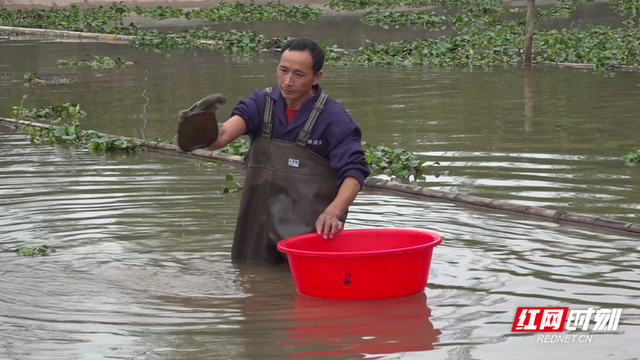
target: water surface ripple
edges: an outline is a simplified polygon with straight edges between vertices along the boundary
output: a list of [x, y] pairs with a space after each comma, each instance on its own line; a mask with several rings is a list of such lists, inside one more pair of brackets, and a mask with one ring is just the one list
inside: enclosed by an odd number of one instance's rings
[[[294, 357], [332, 359], [374, 358], [383, 359], [493, 359], [508, 356], [515, 359], [570, 357], [632, 359], [640, 350], [634, 338], [640, 322], [638, 239], [611, 232], [602, 232], [503, 213], [484, 212], [444, 201], [430, 201], [367, 189], [356, 198], [347, 228], [374, 227], [397, 227], [433, 230], [445, 237], [443, 243], [435, 249], [428, 288], [418, 296], [380, 301], [334, 301], [310, 298], [297, 294], [288, 268], [233, 264], [228, 260], [239, 199], [239, 195], [221, 193], [227, 171], [243, 182], [243, 169], [229, 166], [198, 171], [192, 160], [147, 152], [130, 155], [95, 155], [82, 148], [34, 146], [12, 128], [0, 127], [0, 229], [0, 359], [280, 359]], [[591, 344], [540, 344], [535, 334], [510, 333], [517, 306], [568, 306], [573, 309], [612, 307], [624, 308], [618, 331], [594, 336]], [[18, 257], [14, 251], [21, 245], [51, 244], [58, 251], [45, 257]]]

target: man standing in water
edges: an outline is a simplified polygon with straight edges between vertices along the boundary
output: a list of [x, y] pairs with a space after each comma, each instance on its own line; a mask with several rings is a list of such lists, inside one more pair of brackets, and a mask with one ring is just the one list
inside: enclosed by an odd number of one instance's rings
[[342, 106], [324, 93], [318, 83], [322, 75], [324, 52], [317, 43], [308, 39], [296, 39], [284, 46], [277, 69], [278, 86], [255, 91], [248, 97], [240, 101], [232, 111], [230, 119], [223, 124], [217, 140], [209, 149], [220, 149], [242, 135], [249, 135], [252, 146], [245, 159], [247, 171], [232, 248], [232, 260], [275, 264], [285, 262], [286, 258], [277, 249], [277, 243], [285, 238], [315, 231], [328, 240], [342, 229], [350, 206], [363, 186], [365, 178], [370, 174], [361, 144], [361, 130]]

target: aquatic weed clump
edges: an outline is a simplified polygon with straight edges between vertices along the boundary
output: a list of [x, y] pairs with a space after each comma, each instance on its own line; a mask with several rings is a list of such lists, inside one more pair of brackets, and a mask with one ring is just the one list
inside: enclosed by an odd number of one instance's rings
[[444, 37], [437, 39], [427, 39], [405, 40], [381, 44], [377, 43], [370, 43], [363, 47], [359, 53], [346, 55], [332, 62], [344, 65], [354, 64], [359, 65], [424, 65], [445, 66], [468, 65], [484, 65], [502, 63], [521, 58], [523, 51], [524, 33], [517, 30], [517, 26], [513, 25], [496, 28], [492, 31], [482, 32], [458, 36]]
[[222, 2], [216, 6], [189, 11], [184, 14], [187, 19], [200, 19], [212, 23], [245, 22], [257, 22], [280, 21], [295, 22], [302, 23], [318, 19], [323, 16], [322, 11], [304, 4], [300, 5], [286, 5], [278, 1], [272, 1], [265, 3], [256, 3], [252, 0], [248, 2], [243, 2], [237, 1], [233, 3]]
[[72, 81], [66, 78], [61, 78], [55, 77], [51, 79], [44, 79], [39, 76], [34, 72], [29, 73], [25, 73], [23, 76], [24, 84], [25, 86], [42, 85], [53, 85], [70, 84]]
[[[57, 104], [52, 106], [28, 109], [24, 107], [24, 102], [28, 96], [24, 95], [20, 104], [16, 106], [11, 106], [11, 113], [16, 119], [25, 120], [45, 120], [50, 122], [50, 126], [45, 128], [26, 125], [21, 126], [23, 133], [29, 137], [32, 143], [45, 143], [52, 144], [56, 143], [65, 144], [77, 144], [81, 139], [79, 119], [88, 115], [84, 111], [80, 109], [80, 104], [72, 103]], [[62, 123], [63, 120], [70, 121], [72, 124]]]
[[147, 8], [140, 6], [134, 6], [134, 12], [139, 15], [143, 15], [153, 19], [162, 20], [174, 18], [179, 18], [185, 15], [185, 11], [180, 8], [176, 8], [169, 6], [163, 6], [159, 5], [151, 8]]
[[186, 35], [184, 31], [176, 33], [173, 32], [163, 33], [155, 29], [145, 31], [141, 31], [135, 38], [130, 41], [131, 44], [137, 47], [165, 49], [194, 49], [200, 47], [200, 41], [193, 39], [189, 39]]
[[16, 249], [16, 253], [21, 256], [30, 256], [32, 257], [38, 255], [42, 256], [46, 255], [50, 255], [56, 251], [52, 246], [46, 245], [34, 246], [36, 247], [28, 246], [21, 246], [20, 248]]
[[[523, 21], [505, 21], [493, 26], [478, 26], [468, 29], [467, 33], [435, 39], [427, 39], [405, 40], [380, 44], [370, 43], [360, 49], [358, 53], [328, 59], [329, 63], [345, 65], [432, 65], [436, 66], [485, 65], [501, 64], [522, 60], [524, 55], [525, 27]], [[640, 29], [633, 27], [614, 28], [597, 25], [589, 25], [583, 30], [572, 28], [559, 30], [549, 29], [536, 32], [533, 49], [533, 56], [536, 61], [591, 64], [600, 69], [621, 65], [640, 66]]]
[[629, 19], [640, 17], [640, 0], [607, 0], [607, 3], [612, 10], [621, 15]]
[[128, 14], [130, 10], [126, 5], [113, 3], [112, 5], [90, 7], [84, 10], [76, 5], [58, 9], [38, 9], [16, 10], [0, 9], [0, 25], [4, 26], [59, 30], [113, 34], [132, 35], [136, 34], [138, 30], [136, 26], [124, 26], [124, 16]]
[[399, 7], [412, 9], [431, 5], [443, 7], [454, 10], [459, 10], [481, 16], [487, 15], [491, 13], [498, 13], [503, 11], [504, 5], [503, 0], [330, 0], [327, 6], [334, 10], [348, 10], [346, 11], [373, 9], [380, 10], [391, 9]]
[[434, 0], [330, 0], [327, 5], [330, 9], [351, 11], [356, 10], [363, 10], [371, 8], [384, 9], [388, 9], [396, 7], [404, 7], [415, 8], [434, 4]]
[[364, 24], [371, 25], [379, 25], [388, 28], [388, 26], [392, 24], [399, 25], [406, 25], [415, 28], [420, 28], [430, 30], [443, 27], [447, 24], [447, 18], [444, 16], [440, 16], [433, 12], [420, 11], [408, 12], [397, 12], [378, 10], [374, 10], [364, 14], [361, 20]]
[[372, 146], [362, 141], [363, 148], [365, 151], [365, 159], [369, 167], [374, 174], [383, 174], [402, 179], [424, 175], [426, 171], [435, 165], [439, 165], [439, 162], [436, 162], [431, 165], [426, 165], [424, 161], [420, 159], [413, 153], [405, 149], [400, 148], [392, 149], [383, 145]]
[[[360, 65], [409, 65], [462, 66], [501, 64], [524, 59], [525, 16], [504, 20], [501, 15], [509, 13], [525, 14], [522, 8], [507, 8], [498, 0], [331, 0], [329, 7], [350, 9], [371, 8], [375, 9], [362, 16], [364, 22], [386, 26], [393, 23], [433, 29], [450, 26], [456, 30], [456, 35], [434, 39], [418, 39], [378, 44], [370, 43], [357, 50], [342, 49], [324, 44], [327, 64]], [[122, 18], [132, 10], [125, 5], [114, 3], [107, 7], [100, 6], [82, 10], [77, 6], [56, 10], [41, 10], [11, 11], [0, 8], [0, 23], [4, 25], [62, 30], [99, 32], [136, 36], [130, 43], [136, 46], [160, 49], [194, 49], [208, 47], [236, 55], [248, 55], [270, 50], [278, 50], [289, 38], [268, 38], [253, 31], [240, 31], [216, 32], [206, 28], [163, 33], [155, 29], [143, 31], [132, 24], [124, 26]], [[607, 0], [610, 7], [627, 18], [625, 27], [615, 29], [594, 25], [584, 29], [542, 30], [536, 31], [534, 37], [534, 61], [590, 64], [602, 69], [620, 65], [640, 65], [638, 58], [639, 39], [637, 18], [640, 13], [640, 0]], [[286, 6], [277, 2], [262, 4], [236, 2], [235, 4], [222, 3], [213, 7], [183, 13], [185, 17], [207, 19], [214, 22], [279, 20], [284, 13], [287, 21], [305, 21], [320, 16], [320, 10], [301, 6]], [[564, 0], [551, 9], [537, 11], [537, 23], [548, 17], [570, 18], [578, 3], [592, 2], [592, 0]], [[422, 11], [399, 13], [380, 10], [397, 6], [416, 7], [426, 5], [437, 5], [454, 11], [444, 16]], [[152, 16], [165, 17], [179, 14], [168, 6], [136, 11]]]
[[140, 33], [139, 27], [132, 23], [125, 25], [124, 18], [132, 13], [160, 20], [183, 17], [190, 19], [200, 19], [213, 23], [245, 22], [284, 21], [302, 23], [320, 18], [323, 14], [321, 10], [304, 5], [287, 5], [274, 1], [264, 4], [258, 4], [252, 1], [248, 2], [237, 1], [233, 4], [224, 2], [212, 7], [189, 11], [168, 6], [159, 6], [148, 8], [137, 6], [132, 9], [122, 2], [116, 3], [106, 6], [93, 6], [83, 9], [76, 5], [58, 9], [36, 9], [16, 10], [0, 9], [0, 25], [14, 27], [72, 31], [127, 35], [136, 35]]
[[[455, 35], [433, 39], [406, 40], [382, 44], [370, 43], [355, 54], [330, 58], [329, 63], [364, 65], [424, 65], [445, 66], [501, 64], [523, 60], [526, 28], [525, 16], [526, 8], [503, 7], [502, 1], [448, 0], [411, 1], [405, 0], [364, 0], [357, 2], [362, 6], [374, 6], [362, 18], [363, 23], [388, 27], [393, 24], [436, 30], [449, 26], [456, 31]], [[634, 18], [640, 14], [640, 0], [626, 1], [608, 0], [609, 6], [622, 15], [628, 17], [624, 27], [618, 28], [590, 25], [583, 30], [568, 28], [560, 30], [547, 29], [534, 32], [534, 61], [589, 64], [601, 69], [622, 65], [640, 65], [638, 57], [640, 38]], [[578, 4], [592, 2], [592, 0], [563, 0], [550, 9], [536, 9], [536, 24], [550, 18], [571, 18]], [[420, 11], [402, 12], [384, 11], [379, 9], [401, 5], [423, 5], [427, 3], [445, 8], [449, 14], [440, 16], [433, 12]], [[355, 7], [356, 1], [333, 1], [334, 7], [341, 3], [348, 7]], [[520, 14], [516, 17], [502, 18], [505, 14]]]
[[[450, 14], [446, 15], [438, 15], [433, 11], [393, 11], [376, 9], [366, 12], [361, 19], [364, 24], [371, 25], [377, 25], [387, 28], [391, 25], [404, 26], [429, 30], [439, 30], [449, 26], [460, 33], [471, 31], [476, 27], [489, 27], [507, 22], [500, 17], [506, 14], [523, 14], [520, 18], [510, 21], [521, 22], [524, 26], [524, 14], [526, 14], [526, 8], [512, 8], [500, 6], [496, 3], [491, 3], [480, 6], [478, 2], [473, 5], [449, 5], [445, 7]], [[549, 9], [537, 9], [535, 14], [537, 23], [549, 18], [569, 19], [577, 8], [576, 5], [561, 2]]]
[[234, 3], [222, 2], [211, 7], [202, 7], [198, 9], [187, 11], [182, 9], [169, 6], [160, 6], [146, 8], [141, 6], [136, 6], [134, 10], [136, 14], [145, 16], [159, 20], [174, 18], [179, 18], [183, 16], [187, 19], [200, 19], [210, 23], [249, 22], [284, 21], [302, 23], [318, 19], [323, 16], [322, 11], [304, 4], [300, 5], [286, 5], [278, 1], [272, 1], [265, 3], [256, 3], [252, 0], [250, 1], [237, 1]]
[[81, 131], [80, 119], [86, 117], [87, 113], [80, 109], [80, 104], [72, 103], [57, 104], [52, 106], [28, 109], [24, 107], [25, 95], [19, 105], [11, 107], [12, 116], [21, 120], [33, 120], [48, 121], [50, 125], [45, 127], [26, 125], [24, 124], [20, 126], [23, 133], [35, 144], [42, 144], [83, 145], [93, 151], [107, 152], [112, 151], [119, 151], [132, 152], [140, 147], [141, 141], [134, 139], [106, 138], [100, 137], [98, 132], [92, 130], [88, 131]]
[[622, 156], [622, 160], [624, 161], [627, 166], [634, 167], [640, 160], [640, 148], [638, 148], [634, 151], [629, 152]]
[[227, 32], [219, 32], [210, 30], [206, 28], [201, 29], [187, 29], [175, 32], [162, 33], [156, 29], [143, 32], [130, 42], [134, 45], [141, 47], [148, 47], [168, 49], [192, 49], [208, 47], [224, 51], [233, 54], [251, 54], [280, 47], [291, 38], [268, 38], [252, 30], [245, 31], [235, 30], [231, 30]]
[[24, 107], [24, 102], [27, 96], [25, 95], [22, 99], [20, 105], [14, 106], [11, 107], [11, 115], [18, 119], [35, 120], [53, 120], [67, 118], [77, 119], [86, 117], [87, 113], [80, 109], [80, 104], [74, 103], [64, 103], [46, 107], [41, 107], [28, 109]]
[[618, 65], [640, 65], [640, 29], [628, 27], [615, 29], [598, 25], [589, 25], [583, 30], [572, 28], [558, 30], [549, 30], [537, 33], [534, 42], [534, 58], [539, 61], [593, 64], [602, 69]]
[[119, 56], [115, 59], [107, 56], [87, 54], [93, 59], [83, 59], [78, 61], [71, 59], [61, 59], [57, 61], [57, 65], [61, 67], [72, 67], [85, 66], [90, 67], [94, 69], [107, 69], [117, 67], [123, 67], [126, 65], [135, 65], [140, 64], [136, 61], [130, 61], [122, 59]]

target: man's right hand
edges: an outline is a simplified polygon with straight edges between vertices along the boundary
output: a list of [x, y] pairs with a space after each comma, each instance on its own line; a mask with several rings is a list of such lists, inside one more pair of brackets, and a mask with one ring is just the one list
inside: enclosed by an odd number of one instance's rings
[[215, 143], [207, 149], [214, 150], [220, 149], [235, 140], [239, 137], [245, 134], [246, 130], [246, 124], [243, 118], [238, 115], [233, 115], [230, 119], [223, 123], [221, 128], [219, 132], [218, 138]]
[[343, 224], [336, 215], [326, 212], [321, 213], [316, 222], [316, 228], [318, 235], [322, 235], [324, 239], [332, 239], [339, 232], [343, 230]]

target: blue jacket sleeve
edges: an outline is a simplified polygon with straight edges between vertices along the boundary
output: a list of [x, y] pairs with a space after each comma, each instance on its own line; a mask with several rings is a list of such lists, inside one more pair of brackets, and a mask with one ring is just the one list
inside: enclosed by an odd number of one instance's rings
[[244, 119], [247, 128], [245, 134], [250, 136], [251, 140], [253, 140], [261, 125], [264, 114], [264, 105], [265, 101], [264, 96], [264, 92], [256, 89], [251, 95], [245, 98], [238, 103], [231, 112], [231, 116], [238, 115]]
[[361, 130], [354, 123], [353, 126], [348, 127], [338, 145], [330, 150], [330, 159], [331, 165], [336, 171], [337, 185], [341, 186], [345, 178], [349, 176], [356, 178], [359, 181], [361, 188], [364, 187], [364, 181], [370, 175], [370, 170], [366, 162], [363, 149], [361, 143]]

